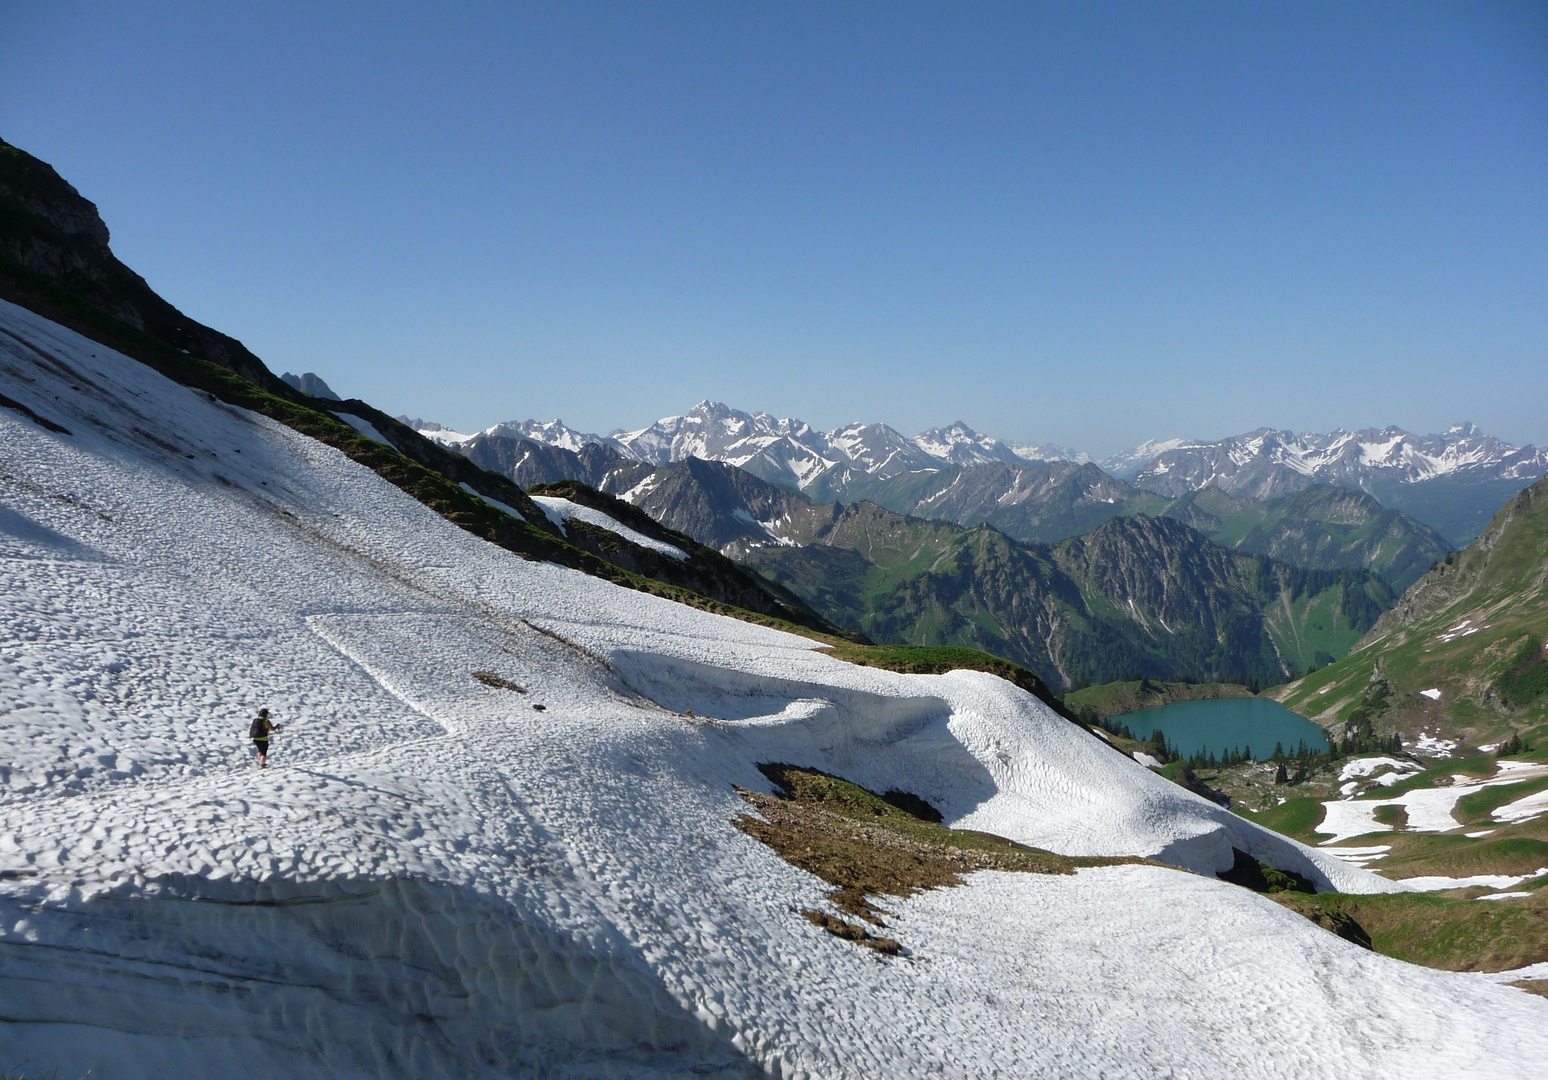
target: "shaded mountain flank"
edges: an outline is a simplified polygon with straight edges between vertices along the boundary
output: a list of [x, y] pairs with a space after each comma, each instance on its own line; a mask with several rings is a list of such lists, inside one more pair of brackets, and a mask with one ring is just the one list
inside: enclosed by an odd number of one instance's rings
[[480, 467], [505, 475], [524, 488], [542, 484], [577, 481], [596, 489], [614, 492], [624, 491], [655, 470], [655, 466], [626, 458], [609, 445], [588, 442], [577, 451], [517, 436], [483, 433], [461, 445], [460, 452]]
[[654, 473], [630, 492], [636, 506], [664, 524], [721, 550], [790, 589], [831, 621], [881, 642], [975, 647], [1021, 664], [1058, 689], [1146, 674], [1154, 678], [1270, 684], [1342, 655], [1393, 601], [1391, 589], [1362, 570], [1310, 571], [1223, 549], [1180, 521], [1140, 515], [1111, 519], [1088, 534], [1053, 545], [1025, 545], [988, 526], [969, 528], [900, 515], [873, 504], [816, 503], [725, 464], [691, 459]]
[[1083, 533], [1114, 517], [1141, 514], [1179, 518], [1222, 546], [1313, 569], [1363, 568], [1379, 575], [1399, 593], [1453, 548], [1439, 532], [1361, 492], [1321, 483], [1269, 500], [1231, 497], [1213, 486], [1167, 498], [1116, 479], [1090, 463], [1057, 462], [1044, 465], [991, 464], [890, 477], [855, 476], [844, 486], [841, 495], [847, 501], [866, 499], [896, 512], [969, 526], [989, 524], [1013, 538], [1030, 543], [1054, 543]]
[[[240, 342], [191, 319], [161, 297], [110, 251], [110, 233], [95, 207], [49, 165], [0, 140], [0, 296], [149, 366], [168, 378], [234, 405], [250, 409], [338, 449], [457, 525], [527, 558], [553, 561], [617, 583], [741, 617], [779, 621], [827, 634], [839, 630], [785, 593], [709, 551], [685, 565], [664, 566], [647, 550], [630, 551], [627, 543], [592, 541], [590, 551], [570, 541], [508, 476], [481, 467], [364, 402], [335, 400], [321, 379], [292, 376], [294, 383], [276, 376]], [[19, 340], [10, 343], [18, 348], [37, 348]], [[709, 591], [703, 594], [686, 582], [691, 580]]]

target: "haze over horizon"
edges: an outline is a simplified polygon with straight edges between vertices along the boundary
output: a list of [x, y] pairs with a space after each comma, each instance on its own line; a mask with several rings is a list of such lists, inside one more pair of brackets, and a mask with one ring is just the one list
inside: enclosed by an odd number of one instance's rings
[[166, 2], [126, 10], [100, 3], [10, 4], [0, 15], [0, 136], [49, 162], [101, 208], [119, 255], [189, 314], [244, 340], [276, 371], [316, 371], [341, 393], [469, 431], [508, 419], [560, 417], [579, 430], [642, 426], [706, 398], [831, 427], [880, 420], [909, 434], [957, 420], [1005, 440], [1064, 443], [1100, 458], [1154, 437], [1220, 438], [1264, 426], [1314, 432], [1394, 424], [1425, 435], [1466, 419], [1516, 444], [1548, 441], [1548, 14], [1530, 3], [1330, 6], [868, 8], [575, 5], [248, 9]]

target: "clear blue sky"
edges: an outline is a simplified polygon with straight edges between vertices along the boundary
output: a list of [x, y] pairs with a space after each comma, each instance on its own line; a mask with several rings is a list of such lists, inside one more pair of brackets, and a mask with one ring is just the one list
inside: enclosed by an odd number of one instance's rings
[[1468, 418], [1512, 441], [1548, 443], [1548, 8], [1541, 4], [507, 4], [0, 3], [0, 136], [51, 162], [103, 210], [120, 256], [189, 314], [241, 338], [276, 370], [316, 370], [342, 393], [467, 429], [510, 418], [561, 416], [576, 427], [638, 426], [709, 397], [818, 424], [883, 419], [909, 432], [957, 418], [1002, 437], [1059, 441], [1104, 454], [1153, 436], [1219, 437], [1263, 425], [1318, 430], [1394, 423], [1425, 432]]

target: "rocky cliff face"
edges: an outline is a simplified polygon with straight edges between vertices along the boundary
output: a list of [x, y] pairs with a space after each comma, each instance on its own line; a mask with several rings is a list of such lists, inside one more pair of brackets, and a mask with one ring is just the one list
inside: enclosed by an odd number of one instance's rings
[[[95, 206], [47, 164], [0, 140], [0, 296], [89, 335], [100, 334], [102, 316], [145, 334], [154, 341], [225, 367], [270, 392], [285, 393], [284, 384], [238, 341], [190, 319], [150, 289], [144, 279], [120, 262], [109, 248], [110, 235]], [[132, 343], [108, 342], [132, 352]]]

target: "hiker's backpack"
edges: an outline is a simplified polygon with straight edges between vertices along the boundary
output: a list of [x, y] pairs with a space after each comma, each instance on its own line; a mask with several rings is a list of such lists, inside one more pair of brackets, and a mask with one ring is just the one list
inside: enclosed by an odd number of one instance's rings
[[260, 716], [254, 719], [250, 728], [250, 738], [255, 739], [260, 739], [267, 738], [269, 732], [266, 719]]

